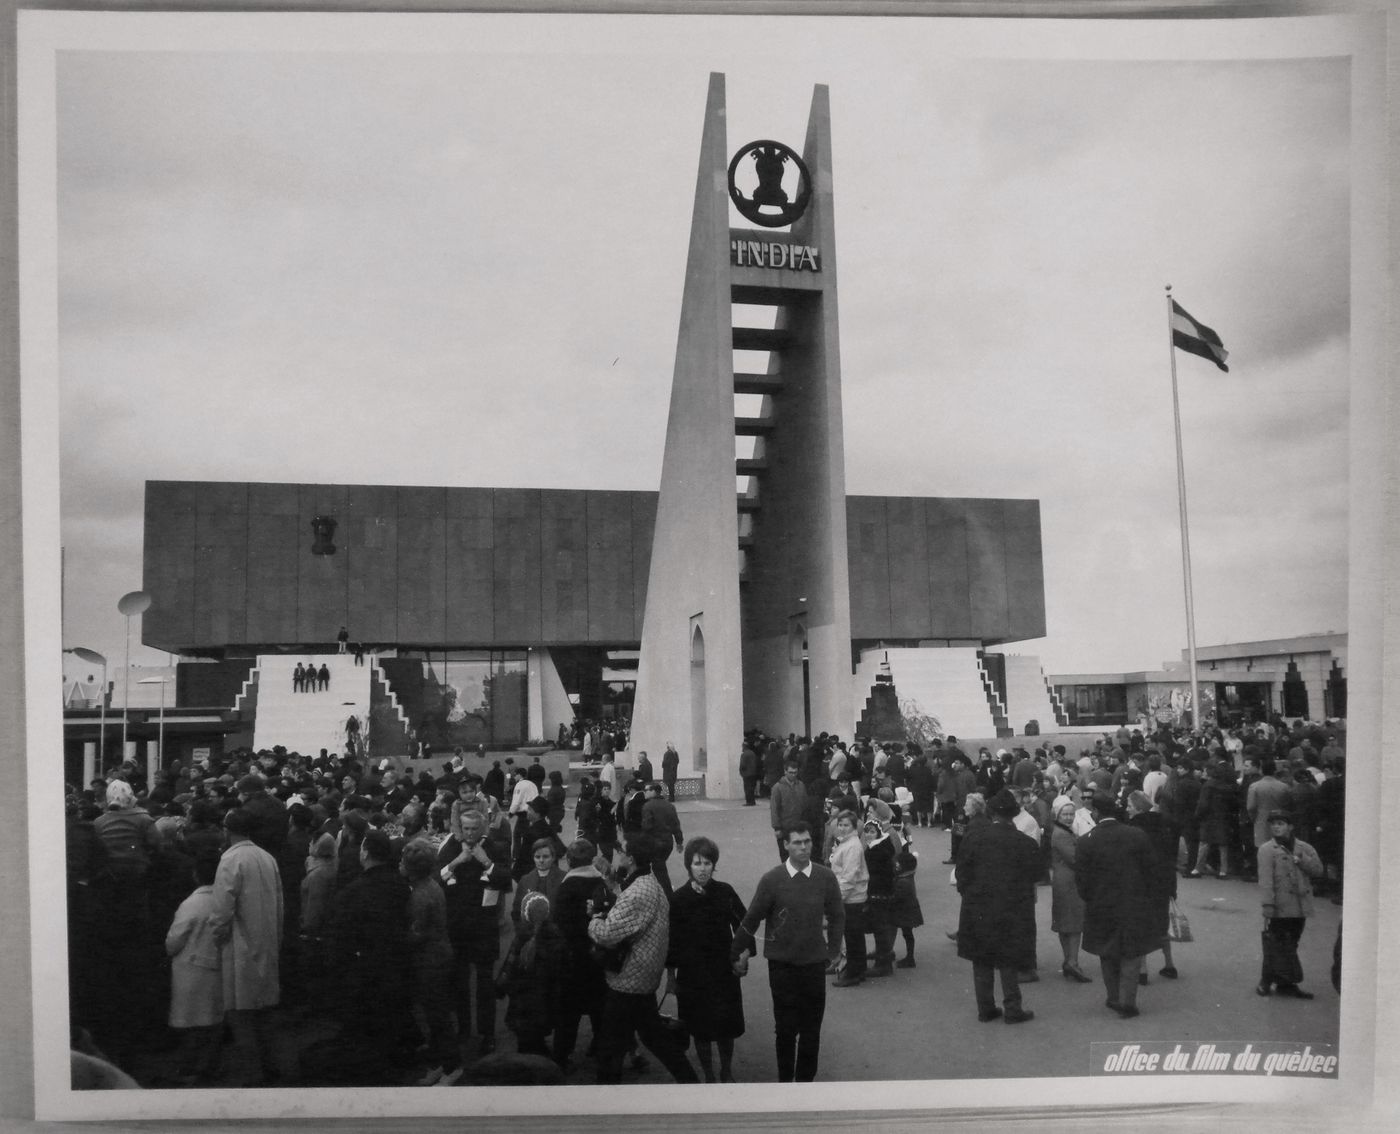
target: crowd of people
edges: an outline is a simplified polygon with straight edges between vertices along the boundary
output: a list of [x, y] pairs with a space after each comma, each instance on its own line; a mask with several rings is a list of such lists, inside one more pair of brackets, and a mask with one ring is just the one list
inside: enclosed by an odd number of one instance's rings
[[[1296, 948], [1317, 893], [1341, 903], [1345, 814], [1345, 739], [1333, 725], [1275, 719], [1250, 727], [1191, 731], [1165, 725], [1151, 730], [1120, 728], [1071, 757], [1063, 745], [965, 753], [952, 735], [923, 751], [918, 745], [845, 743], [836, 737], [771, 739], [756, 731], [747, 736], [739, 764], [747, 807], [766, 797], [781, 856], [788, 832], [800, 821], [826, 833], [817, 855], [837, 877], [844, 908], [843, 957], [831, 966], [835, 987], [848, 988], [915, 964], [913, 932], [923, 921], [912, 882], [917, 860], [908, 839], [910, 828], [940, 826], [950, 834], [949, 864], [961, 899], [958, 929], [947, 934], [972, 966], [978, 1019], [1018, 1024], [1035, 1018], [1022, 1002], [1021, 984], [1036, 981], [1036, 888], [1051, 886], [1051, 927], [1061, 944], [1063, 978], [1076, 983], [1093, 983], [1081, 966], [1080, 950], [1098, 957], [1109, 1010], [1126, 1019], [1138, 1016], [1137, 989], [1149, 981], [1144, 958], [1162, 952], [1160, 976], [1174, 981], [1172, 920], [1179, 878], [1234, 877], [1260, 885], [1262, 918], [1260, 994], [1308, 999]], [[904, 934], [905, 957], [894, 963], [895, 932]], [[874, 938], [874, 965], [870, 967], [865, 934]], [[1003, 989], [1000, 1007], [994, 997], [996, 979]]]
[[[570, 797], [561, 771], [497, 761], [483, 774], [468, 773], [460, 756], [416, 777], [333, 755], [238, 751], [211, 767], [171, 765], [147, 794], [139, 766], [116, 765], [84, 790], [70, 788], [66, 829], [73, 1045], [130, 1072], [156, 1064], [159, 1085], [365, 1084], [560, 1083], [590, 1070], [597, 1083], [618, 1083], [652, 1057], [678, 1082], [733, 1082], [735, 1041], [745, 1034], [743, 979], [761, 942], [772, 997], [779, 1081], [816, 1078], [827, 988], [852, 989], [916, 966], [915, 932], [922, 924], [913, 829], [947, 829], [960, 905], [957, 954], [970, 962], [979, 1020], [1031, 1021], [1020, 987], [1035, 979], [1035, 889], [1049, 884], [1065, 979], [1088, 984], [1079, 954], [1097, 955], [1110, 1011], [1135, 1016], [1146, 955], [1163, 951], [1162, 977], [1175, 978], [1168, 921], [1178, 881], [1211, 872], [1259, 881], [1265, 925], [1259, 994], [1304, 997], [1296, 948], [1317, 891], [1341, 897], [1345, 757], [1336, 732], [1275, 724], [1243, 733], [1120, 730], [1071, 759], [1062, 746], [965, 753], [954, 737], [920, 747], [747, 734], [739, 762], [748, 806], [765, 797], [778, 858], [748, 898], [718, 876], [722, 848], [705, 835], [686, 837], [674, 801], [674, 772], [657, 780], [646, 754], [625, 774], [608, 751]], [[310, 1041], [289, 1070], [275, 1049], [271, 1011], [294, 1012]], [[578, 1051], [585, 1016], [590, 1043]]]

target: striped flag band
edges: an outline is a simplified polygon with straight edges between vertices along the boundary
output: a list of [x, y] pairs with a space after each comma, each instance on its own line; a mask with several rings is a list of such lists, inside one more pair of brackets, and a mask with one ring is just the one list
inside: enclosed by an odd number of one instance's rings
[[1173, 299], [1171, 303], [1172, 317], [1171, 322], [1173, 346], [1210, 360], [1222, 371], [1228, 372], [1226, 361], [1228, 354], [1218, 334], [1210, 328], [1198, 322]]

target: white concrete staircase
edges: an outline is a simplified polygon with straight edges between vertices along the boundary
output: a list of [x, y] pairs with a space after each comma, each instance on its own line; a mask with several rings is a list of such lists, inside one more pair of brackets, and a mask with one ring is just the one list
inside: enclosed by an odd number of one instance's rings
[[855, 676], [855, 704], [863, 705], [884, 660], [888, 659], [896, 691], [902, 708], [912, 702], [917, 711], [936, 719], [945, 734], [973, 737], [996, 736], [996, 723], [988, 697], [986, 679], [975, 648], [949, 648], [876, 648], [862, 651]]
[[[308, 654], [260, 655], [253, 676], [257, 683], [254, 741], [255, 750], [282, 745], [288, 750], [314, 756], [323, 748], [336, 753], [344, 751], [346, 721], [352, 714], [360, 718], [362, 733], [369, 725], [372, 659], [366, 658], [365, 664], [356, 666], [352, 654]], [[298, 662], [317, 669], [324, 663], [330, 672], [329, 688], [312, 692], [294, 692], [293, 674]]]
[[1010, 726], [1020, 735], [1029, 720], [1037, 720], [1041, 732], [1053, 731], [1057, 725], [1058, 719], [1046, 677], [1038, 657], [1033, 655], [1003, 654], [1006, 685], [1007, 715]]

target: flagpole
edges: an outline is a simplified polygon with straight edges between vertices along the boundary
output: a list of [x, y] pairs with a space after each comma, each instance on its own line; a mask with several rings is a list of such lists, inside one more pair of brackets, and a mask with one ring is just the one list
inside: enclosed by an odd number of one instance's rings
[[1197, 668], [1193, 595], [1181, 425], [1177, 375], [1175, 362], [1176, 352], [1173, 335], [1173, 317], [1171, 287], [1169, 283], [1166, 287], [1166, 307], [1174, 421], [1184, 593], [1187, 631], [1192, 723], [1193, 730], [1202, 728]]

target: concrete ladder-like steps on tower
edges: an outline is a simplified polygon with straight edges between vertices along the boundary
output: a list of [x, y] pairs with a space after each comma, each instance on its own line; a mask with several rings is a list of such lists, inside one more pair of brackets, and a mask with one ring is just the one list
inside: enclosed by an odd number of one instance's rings
[[1054, 731], [1057, 719], [1044, 672], [1037, 656], [1004, 654], [1008, 722], [1017, 733], [1023, 733], [1026, 723], [1031, 720], [1037, 721], [1041, 732]]
[[[282, 745], [288, 750], [314, 756], [323, 748], [330, 752], [344, 752], [347, 719], [353, 714], [359, 718], [362, 731], [368, 728], [371, 699], [371, 658], [356, 666], [352, 654], [289, 654], [261, 655], [258, 660], [258, 686], [254, 738], [255, 750]], [[324, 664], [330, 672], [328, 687], [310, 692], [294, 692], [293, 684], [294, 671], [298, 663], [318, 669]]]
[[869, 682], [857, 690], [860, 705], [868, 697], [881, 662], [887, 659], [901, 706], [913, 701], [920, 712], [936, 718], [944, 732], [964, 736], [994, 736], [995, 726], [982, 682], [982, 673], [975, 648], [880, 648], [863, 651], [857, 669], [857, 682]]

